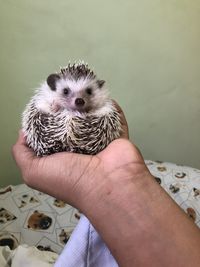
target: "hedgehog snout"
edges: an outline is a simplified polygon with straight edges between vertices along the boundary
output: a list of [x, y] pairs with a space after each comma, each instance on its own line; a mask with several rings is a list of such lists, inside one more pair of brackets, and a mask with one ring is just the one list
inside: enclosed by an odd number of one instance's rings
[[75, 101], [75, 105], [81, 107], [79, 106], [84, 106], [85, 102], [84, 99], [80, 98], [76, 98]]

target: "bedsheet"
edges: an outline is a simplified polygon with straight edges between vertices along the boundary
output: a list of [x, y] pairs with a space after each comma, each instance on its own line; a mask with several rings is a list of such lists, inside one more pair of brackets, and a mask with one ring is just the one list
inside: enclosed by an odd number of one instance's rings
[[186, 213], [197, 225], [200, 228], [200, 170], [190, 167], [175, 164], [171, 163], [158, 161], [156, 162], [149, 160], [145, 160], [146, 164], [148, 168], [157, 181], [172, 198]]
[[34, 246], [43, 251], [51, 251], [59, 254], [67, 242], [80, 217], [79, 211], [67, 204], [48, 195], [32, 189], [24, 184], [21, 184], [16, 186], [9, 186], [0, 190], [0, 245], [9, 245], [11, 249], [15, 249], [20, 244], [26, 244], [30, 246]]

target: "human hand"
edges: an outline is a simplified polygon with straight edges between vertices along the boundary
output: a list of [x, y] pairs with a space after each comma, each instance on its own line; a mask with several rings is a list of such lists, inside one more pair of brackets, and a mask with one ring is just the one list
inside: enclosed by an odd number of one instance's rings
[[43, 157], [37, 157], [32, 150], [27, 147], [23, 134], [20, 132], [19, 138], [13, 148], [13, 155], [17, 164], [21, 170], [24, 181], [30, 186], [64, 201], [79, 209], [89, 219], [103, 239], [120, 266], [127, 267], [134, 265], [139, 266], [200, 266], [200, 259], [199, 255], [200, 239], [199, 230], [194, 224], [155, 181], [149, 172], [139, 151], [128, 139], [128, 127], [122, 111], [122, 123], [124, 131], [122, 137], [114, 141], [105, 149], [95, 156], [63, 152]]
[[128, 126], [124, 114], [116, 102], [115, 105], [121, 114], [123, 130], [122, 138], [114, 141], [104, 150], [97, 155], [93, 156], [64, 152], [53, 154], [49, 156], [37, 157], [31, 149], [27, 147], [25, 139], [22, 132], [20, 132], [19, 137], [16, 143], [13, 147], [13, 155], [19, 168], [20, 168], [25, 183], [31, 187], [63, 200], [76, 207], [82, 210], [82, 204], [93, 195], [102, 190], [102, 186], [105, 186], [109, 180], [124, 181], [126, 177], [137, 176], [147, 171], [141, 155], [135, 146], [127, 140], [128, 136]]

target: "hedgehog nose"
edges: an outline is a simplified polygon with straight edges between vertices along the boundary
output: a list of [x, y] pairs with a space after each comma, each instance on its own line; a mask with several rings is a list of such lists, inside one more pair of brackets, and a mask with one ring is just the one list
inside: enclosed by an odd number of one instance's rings
[[85, 102], [82, 98], [78, 98], [75, 100], [75, 104], [78, 106], [82, 106], [86, 103]]

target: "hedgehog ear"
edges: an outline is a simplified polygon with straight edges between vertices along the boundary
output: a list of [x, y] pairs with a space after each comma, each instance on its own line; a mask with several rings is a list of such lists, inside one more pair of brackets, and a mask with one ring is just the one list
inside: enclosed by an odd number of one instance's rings
[[55, 91], [56, 89], [56, 81], [60, 79], [60, 76], [57, 74], [50, 74], [47, 79], [47, 83], [51, 89]]
[[102, 88], [105, 83], [105, 81], [103, 80], [97, 80], [97, 84], [99, 88]]

